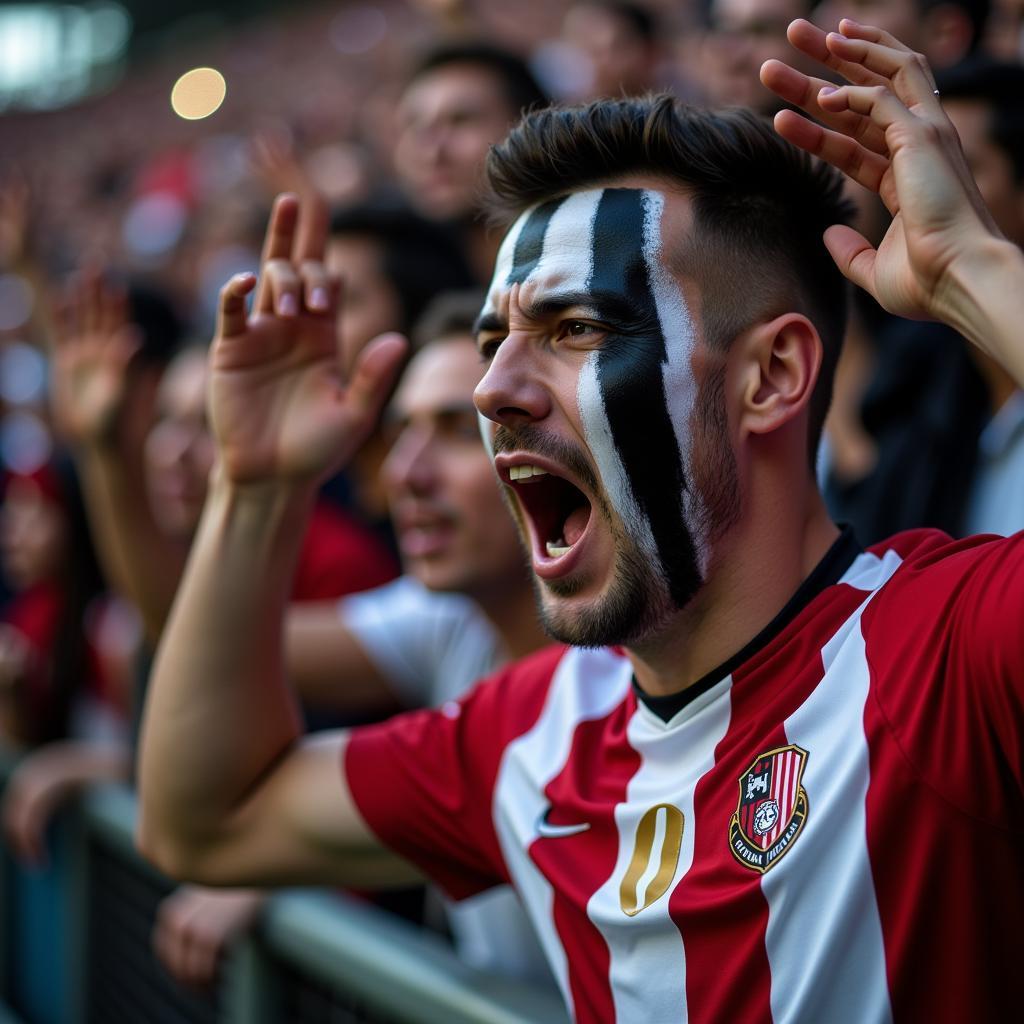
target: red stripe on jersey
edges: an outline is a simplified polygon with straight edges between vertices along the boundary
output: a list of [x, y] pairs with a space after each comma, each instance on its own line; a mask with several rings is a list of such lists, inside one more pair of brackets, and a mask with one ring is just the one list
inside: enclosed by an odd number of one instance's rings
[[[566, 649], [555, 646], [497, 674], [488, 685], [478, 686], [463, 698], [438, 710], [408, 712], [379, 724], [353, 729], [345, 754], [344, 770], [355, 805], [368, 826], [385, 845], [416, 865], [457, 900], [509, 879], [493, 823], [492, 802], [498, 769], [507, 744], [533, 727], [542, 712], [555, 667]], [[417, 807], [417, 815], [408, 814], [409, 807]]]
[[[551, 806], [549, 824], [591, 823], [588, 830], [573, 836], [536, 839], [529, 848], [530, 858], [554, 886], [553, 921], [565, 951], [575, 1019], [578, 1024], [603, 1024], [616, 1018], [609, 980], [610, 956], [606, 941], [587, 915], [588, 901], [612, 874], [618, 858], [619, 836], [613, 813], [615, 805], [625, 799], [627, 786], [641, 764], [639, 756], [625, 740], [626, 728], [637, 707], [632, 693], [607, 717], [583, 722], [576, 728], [565, 768], [544, 789]], [[601, 762], [603, 768], [599, 778], [579, 768]], [[610, 749], [617, 755], [610, 759], [601, 755]]]
[[[730, 728], [716, 748], [716, 767], [698, 782], [694, 800], [695, 833], [693, 866], [671, 895], [672, 914], [682, 934], [686, 950], [687, 998], [690, 1024], [738, 1024], [771, 1021], [770, 991], [771, 973], [765, 945], [769, 909], [761, 888], [761, 874], [740, 864], [729, 849], [729, 821], [738, 808], [740, 780], [757, 756], [789, 743], [781, 724], [769, 729], [770, 723], [782, 723], [803, 704], [819, 683], [824, 671], [818, 642], [833, 635], [864, 599], [863, 592], [840, 584], [799, 615], [789, 627], [732, 676]], [[786, 687], [771, 685], [781, 677], [791, 681]], [[751, 823], [748, 835], [755, 838]]]
[[1024, 539], [1020, 534], [1003, 542], [971, 540], [942, 546], [943, 561], [913, 557], [866, 608], [863, 625], [872, 688], [865, 711], [871, 778], [866, 801], [868, 846], [883, 933], [894, 1021], [1019, 1019], [1020, 922], [1024, 899], [1021, 852], [1024, 847], [1024, 802], [1019, 779], [1024, 690], [1024, 657], [1020, 611], [1024, 604]]

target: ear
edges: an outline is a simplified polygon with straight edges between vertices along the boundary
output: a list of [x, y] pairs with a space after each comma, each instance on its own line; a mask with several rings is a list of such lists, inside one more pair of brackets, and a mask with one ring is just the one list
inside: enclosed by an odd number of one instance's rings
[[769, 322], [755, 325], [734, 341], [736, 387], [738, 392], [740, 414], [739, 421], [740, 435], [773, 433], [807, 409], [822, 363], [822, 343], [816, 329], [806, 317], [797, 313], [786, 313]]

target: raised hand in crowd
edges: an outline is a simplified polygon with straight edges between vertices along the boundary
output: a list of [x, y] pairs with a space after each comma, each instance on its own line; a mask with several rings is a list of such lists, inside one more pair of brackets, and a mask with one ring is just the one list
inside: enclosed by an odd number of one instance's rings
[[140, 347], [139, 331], [129, 320], [126, 290], [108, 282], [97, 269], [91, 268], [80, 273], [69, 287], [63, 301], [57, 308], [56, 327], [51, 356], [51, 398], [54, 423], [64, 440], [72, 446], [113, 444], [118, 442], [128, 406], [136, 392], [129, 385], [129, 365]]
[[823, 79], [811, 77], [777, 60], [764, 63], [761, 81], [788, 102], [808, 112], [815, 122], [787, 110], [775, 116], [776, 129], [789, 141], [831, 163], [861, 185], [879, 194], [893, 218], [877, 249], [851, 227], [835, 226], [826, 231], [825, 243], [841, 271], [889, 311], [905, 317], [942, 319], [995, 357], [1020, 380], [1024, 380], [1024, 352], [1015, 340], [1024, 311], [1024, 263], [1018, 248], [1003, 239], [983, 203], [966, 164], [955, 129], [944, 112], [927, 62], [886, 32], [844, 18], [837, 32], [826, 33], [802, 19], [791, 23], [787, 36], [796, 48], [847, 80], [839, 88]]
[[183, 884], [161, 903], [152, 935], [153, 950], [165, 969], [180, 983], [193, 988], [206, 989], [215, 982], [222, 958], [234, 940], [250, 929], [267, 899], [262, 890], [248, 889], [221, 890]]
[[105, 575], [113, 587], [139, 609], [151, 641], [157, 637], [174, 592], [187, 549], [159, 529], [147, 496], [144, 461], [146, 439], [153, 422], [156, 394], [163, 367], [161, 360], [137, 360], [143, 341], [141, 329], [131, 322], [127, 291], [110, 283], [97, 269], [90, 269], [78, 275], [58, 309], [51, 361], [51, 401], [55, 425], [73, 453], [82, 484], [91, 527]]
[[322, 263], [327, 233], [326, 211], [318, 209], [301, 223], [298, 197], [282, 195], [274, 205], [262, 260], [262, 271], [251, 317], [246, 310], [246, 297], [257, 284], [254, 274], [237, 275], [223, 289], [215, 339], [211, 351], [210, 409], [213, 432], [218, 445], [222, 475], [234, 484], [285, 482], [315, 485], [347, 461], [372, 428], [405, 350], [404, 342], [398, 335], [384, 335], [369, 345], [355, 365], [350, 382], [341, 380], [335, 318], [342, 284], [329, 276]]

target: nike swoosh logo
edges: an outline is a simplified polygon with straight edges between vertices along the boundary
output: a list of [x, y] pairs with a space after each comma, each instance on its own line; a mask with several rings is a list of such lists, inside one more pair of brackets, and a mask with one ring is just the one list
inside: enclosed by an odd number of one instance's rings
[[562, 838], [582, 833], [590, 828], [590, 823], [586, 822], [567, 825], [558, 825], [548, 822], [548, 816], [551, 809], [550, 804], [538, 817], [535, 826], [536, 834], [542, 838]]

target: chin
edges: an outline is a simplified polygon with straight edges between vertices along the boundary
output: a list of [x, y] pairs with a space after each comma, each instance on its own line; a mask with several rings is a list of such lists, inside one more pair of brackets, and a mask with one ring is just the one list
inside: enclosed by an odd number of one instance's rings
[[[591, 598], [572, 593], [572, 585], [556, 590], [541, 580], [534, 580], [540, 620], [546, 632], [556, 641], [578, 647], [635, 646], [653, 637], [666, 628], [681, 606], [672, 600], [667, 587], [657, 574], [652, 574], [637, 563], [625, 569], [620, 566], [611, 583], [601, 595]], [[700, 584], [695, 581], [694, 594]]]

